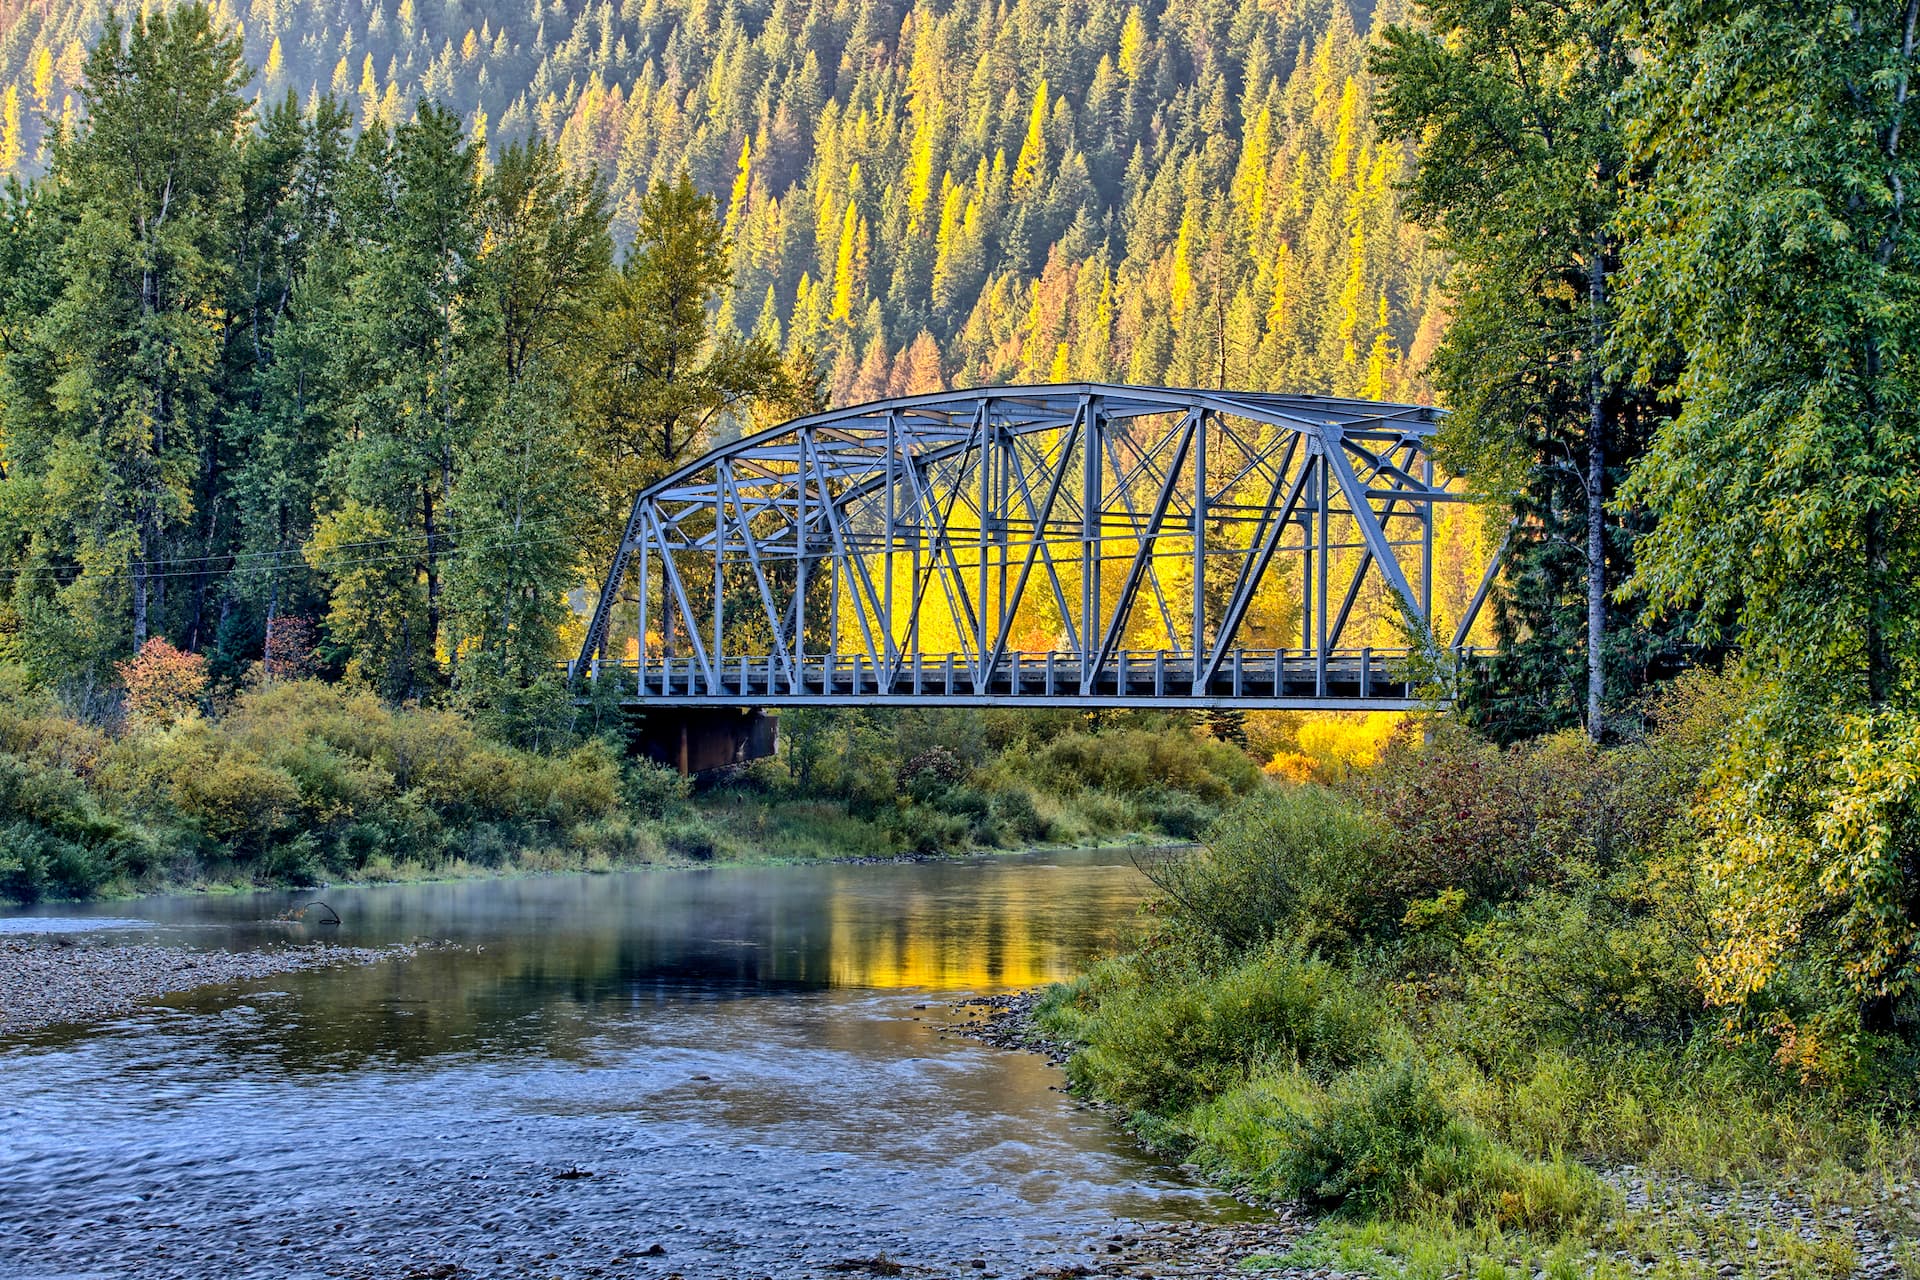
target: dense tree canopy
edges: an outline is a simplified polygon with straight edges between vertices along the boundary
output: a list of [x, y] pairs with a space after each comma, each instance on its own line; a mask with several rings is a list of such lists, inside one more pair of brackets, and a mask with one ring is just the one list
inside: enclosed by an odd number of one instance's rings
[[1908, 206], [1919, 177], [1911, 115], [1919, 6], [1784, 8], [1681, 1], [1653, 8], [1640, 38], [1650, 55], [1632, 87], [1633, 140], [1654, 176], [1630, 207], [1627, 312], [1643, 374], [1670, 349], [1687, 353], [1676, 419], [1661, 431], [1628, 487], [1660, 520], [1646, 543], [1636, 585], [1668, 610], [1698, 605], [1735, 614], [1755, 697], [1742, 742], [1713, 793], [1714, 875], [1724, 884], [1716, 990], [1726, 1000], [1757, 998], [1791, 1017], [1824, 990], [1861, 1000], [1870, 1026], [1885, 1029], [1897, 998], [1920, 981], [1920, 768], [1913, 749], [1920, 718], [1920, 310], [1920, 256]]
[[602, 548], [584, 532], [725, 421], [810, 401], [815, 388], [766, 341], [718, 334], [711, 316], [728, 280], [718, 211], [684, 181], [658, 184], [642, 202], [643, 237], [617, 266], [605, 190], [543, 141], [512, 144], [492, 157], [453, 114], [427, 101], [391, 128], [377, 118], [352, 139], [350, 111], [327, 97], [257, 109], [240, 94], [253, 72], [204, 6], [107, 25], [81, 81], [86, 109], [54, 143], [43, 178], [8, 190], [0, 223], [7, 265], [0, 398], [6, 453], [0, 500], [8, 571], [3, 633], [8, 654], [45, 682], [80, 690], [110, 679], [113, 661], [161, 635], [205, 655], [222, 678], [262, 657], [278, 620], [323, 620], [319, 659], [395, 700], [450, 692], [479, 712], [511, 707], [502, 731], [543, 736], [558, 716], [553, 672], [571, 588], [598, 569]]

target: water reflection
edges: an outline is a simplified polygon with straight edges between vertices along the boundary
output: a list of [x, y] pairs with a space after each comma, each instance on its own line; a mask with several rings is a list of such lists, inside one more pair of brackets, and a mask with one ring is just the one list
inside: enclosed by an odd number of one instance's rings
[[[429, 939], [449, 943], [402, 963], [294, 975], [177, 1000], [104, 1029], [55, 1032], [1, 1047], [0, 1276], [392, 1275], [453, 1261], [477, 1275], [816, 1276], [836, 1258], [880, 1250], [958, 1270], [976, 1256], [1008, 1270], [1070, 1251], [1117, 1215], [1218, 1214], [1232, 1207], [1138, 1156], [1106, 1120], [1067, 1105], [1045, 1063], [944, 1034], [941, 996], [1069, 976], [1128, 931], [1143, 885], [1125, 857], [1083, 855], [963, 864], [747, 869], [327, 890], [341, 927], [273, 923], [272, 917], [315, 894], [163, 899], [60, 913], [145, 917], [151, 938], [199, 946], [330, 937], [354, 946]], [[658, 1242], [667, 1255], [621, 1258]], [[556, 1179], [575, 1165], [593, 1178]]]

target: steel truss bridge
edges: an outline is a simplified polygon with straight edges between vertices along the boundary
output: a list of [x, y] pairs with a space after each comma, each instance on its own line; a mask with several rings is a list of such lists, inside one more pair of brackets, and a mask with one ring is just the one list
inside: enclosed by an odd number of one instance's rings
[[[1323, 397], [1089, 384], [963, 390], [889, 400], [804, 417], [718, 447], [638, 494], [571, 674], [636, 709], [915, 705], [1401, 710], [1447, 700], [1464, 641], [1494, 577], [1491, 564], [1445, 642], [1434, 635], [1434, 508], [1464, 496], [1437, 480], [1428, 445], [1440, 413], [1428, 407]], [[1354, 637], [1357, 603], [1371, 634]]]

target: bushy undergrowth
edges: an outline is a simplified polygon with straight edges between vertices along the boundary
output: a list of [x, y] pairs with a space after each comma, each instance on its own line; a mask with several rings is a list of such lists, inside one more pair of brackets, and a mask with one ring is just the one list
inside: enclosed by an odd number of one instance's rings
[[390, 879], [446, 872], [615, 866], [661, 858], [691, 863], [746, 856], [798, 858], [873, 856], [1142, 837], [1192, 839], [1260, 778], [1244, 752], [1200, 736], [1178, 717], [1121, 716], [1102, 726], [1070, 714], [793, 712], [782, 718], [783, 754], [699, 787], [627, 750], [625, 718], [585, 716], [571, 734], [549, 734], [545, 751], [521, 750], [486, 735], [485, 723], [444, 708], [391, 706], [370, 693], [306, 678], [253, 685], [217, 700], [186, 698], [166, 714], [86, 719], [0, 673], [0, 898], [22, 901], [216, 881], [303, 882], [336, 878]]
[[818, 846], [820, 833], [851, 819], [883, 837], [886, 847], [869, 851], [939, 853], [970, 848], [1083, 843], [1125, 837], [1195, 840], [1233, 803], [1263, 786], [1259, 770], [1241, 749], [1203, 735], [1183, 716], [1109, 712], [1100, 723], [1071, 712], [798, 710], [781, 715], [782, 756], [756, 765], [714, 794], [720, 812], [736, 831], [743, 816], [764, 832], [767, 824], [758, 817], [770, 804], [786, 817], [803, 847]]
[[1911, 1124], [1920, 1100], [1914, 1048], [1920, 1009], [1909, 996], [1890, 1035], [1855, 1037], [1851, 1070], [1812, 1079], [1785, 1045], [1740, 1032], [1751, 1023], [1709, 1006], [1701, 973], [1713, 888], [1696, 869], [1693, 794], [1713, 761], [1731, 698], [1704, 676], [1670, 693], [1646, 739], [1600, 753], [1573, 736], [1502, 750], [1450, 729], [1398, 739], [1374, 767], [1330, 788], [1309, 783], [1259, 790], [1220, 820], [1201, 852], [1152, 861], [1155, 926], [1137, 948], [1050, 992], [1038, 1014], [1044, 1028], [1078, 1045], [1068, 1070], [1076, 1086], [1126, 1109], [1143, 1137], [1257, 1193], [1339, 1208], [1342, 1220], [1424, 1224], [1467, 1252], [1590, 1237], [1618, 1205], [1592, 1169], [1631, 1164], [1712, 1179], [1792, 1176], [1920, 1162]]
[[610, 747], [590, 741], [562, 755], [538, 755], [491, 743], [451, 711], [390, 708], [373, 696], [311, 681], [288, 681], [243, 691], [217, 720], [196, 714], [115, 735], [77, 723], [46, 702], [23, 694], [0, 701], [0, 805], [13, 838], [0, 842], [0, 894], [17, 900], [84, 895], [111, 886], [234, 876], [291, 881], [356, 874], [397, 864], [504, 863], [525, 847], [597, 846], [614, 853], [629, 834], [613, 821], [620, 807], [621, 769]]

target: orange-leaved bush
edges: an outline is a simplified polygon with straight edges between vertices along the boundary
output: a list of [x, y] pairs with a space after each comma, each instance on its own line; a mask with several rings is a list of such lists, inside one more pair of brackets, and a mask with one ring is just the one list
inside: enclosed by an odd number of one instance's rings
[[178, 649], [162, 637], [151, 637], [133, 657], [115, 665], [126, 688], [125, 710], [129, 723], [138, 728], [162, 728], [173, 724], [198, 710], [209, 681], [203, 656]]

